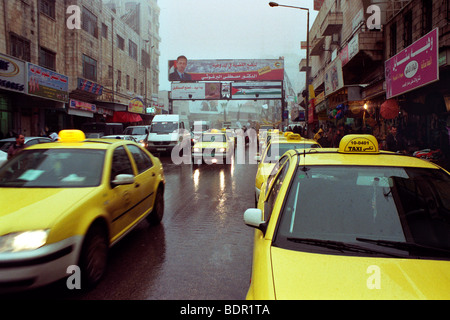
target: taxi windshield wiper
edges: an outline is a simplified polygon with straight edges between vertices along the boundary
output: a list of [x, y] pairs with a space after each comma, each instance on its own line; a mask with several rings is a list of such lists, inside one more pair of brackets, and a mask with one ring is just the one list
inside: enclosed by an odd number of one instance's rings
[[356, 252], [360, 253], [379, 254], [396, 257], [402, 257], [404, 256], [389, 253], [384, 251], [378, 250], [373, 249], [338, 241], [317, 239], [305, 238], [298, 238], [288, 237], [287, 239], [288, 241], [315, 246], [318, 246], [343, 252], [346, 251]]
[[419, 244], [410, 242], [404, 242], [376, 239], [356, 238], [357, 241], [375, 244], [375, 245], [387, 247], [407, 251], [414, 254], [427, 252], [428, 253], [432, 252], [438, 254], [446, 256], [450, 256], [450, 250], [441, 248], [424, 245]]

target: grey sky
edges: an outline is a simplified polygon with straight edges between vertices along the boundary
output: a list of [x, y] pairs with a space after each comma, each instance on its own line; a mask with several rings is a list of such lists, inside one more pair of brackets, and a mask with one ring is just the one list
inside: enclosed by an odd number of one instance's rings
[[[184, 55], [191, 59], [276, 59], [281, 56], [285, 56], [285, 69], [297, 93], [304, 84], [305, 73], [298, 72], [298, 65], [301, 59], [306, 56], [306, 51], [300, 49], [300, 41], [306, 41], [306, 11], [297, 9], [278, 7], [273, 8], [268, 5], [269, 0], [159, 0], [158, 4], [161, 9], [160, 18], [160, 36], [162, 41], [160, 47], [160, 90], [170, 90], [170, 84], [168, 80], [168, 60], [173, 60], [180, 55]], [[313, 10], [313, 0], [285, 0], [287, 1], [276, 1], [280, 4], [310, 8], [310, 26], [318, 12]]]

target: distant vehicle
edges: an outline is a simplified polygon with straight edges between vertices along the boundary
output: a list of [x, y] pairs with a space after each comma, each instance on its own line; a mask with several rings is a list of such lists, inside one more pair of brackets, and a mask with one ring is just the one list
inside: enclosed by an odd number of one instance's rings
[[180, 115], [170, 114], [164, 114], [162, 115], [156, 115], [153, 119], [148, 140], [148, 149], [152, 152], [171, 152], [173, 148], [178, 145], [184, 150], [186, 147], [189, 151], [191, 137], [189, 132], [186, 128], [185, 123], [181, 118]]
[[137, 143], [138, 142], [142, 147], [147, 148], [148, 146], [148, 137], [150, 130], [151, 125], [142, 125], [140, 126], [129, 126], [124, 130], [123, 134], [125, 135], [129, 135], [133, 136]]
[[[8, 150], [12, 144], [14, 144], [16, 140], [15, 138], [8, 138], [0, 140], [0, 167], [7, 159], [7, 154]], [[45, 137], [25, 137], [25, 147], [28, 147], [36, 144], [52, 142], [53, 141], [49, 138]]]
[[119, 135], [123, 134], [123, 125], [120, 123], [109, 123], [97, 122], [93, 122], [91, 123], [87, 123], [82, 125], [82, 130], [85, 134], [86, 138], [99, 138], [105, 135]]
[[211, 129], [211, 126], [210, 121], [194, 121], [193, 125], [191, 129], [191, 141], [192, 145], [193, 145], [199, 141], [199, 139], [204, 132], [206, 132]]
[[101, 139], [119, 139], [126, 140], [130, 141], [137, 142], [135, 138], [133, 136], [129, 135], [110, 135], [106, 136], [102, 136]]

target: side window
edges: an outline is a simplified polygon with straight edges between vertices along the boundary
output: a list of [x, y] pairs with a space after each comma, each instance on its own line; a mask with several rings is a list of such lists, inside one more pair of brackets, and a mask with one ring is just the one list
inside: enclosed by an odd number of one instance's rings
[[275, 165], [272, 170], [267, 179], [266, 189], [265, 193], [267, 196], [272, 181], [277, 174], [280, 168], [285, 164], [288, 159], [288, 157], [286, 156], [279, 159], [279, 161], [275, 163]]
[[153, 167], [153, 163], [150, 157], [138, 147], [133, 145], [127, 145], [127, 146], [133, 157], [138, 169], [139, 174]]
[[131, 163], [127, 153], [124, 147], [118, 147], [114, 152], [113, 156], [111, 174], [111, 178], [110, 176], [111, 181], [114, 180], [117, 175], [122, 174], [134, 174], [133, 171]]
[[39, 140], [37, 139], [32, 139], [34, 140], [29, 140], [26, 144], [26, 146], [31, 146], [39, 143]]
[[275, 202], [286, 176], [289, 166], [289, 162], [287, 161], [287, 157], [284, 157], [281, 170], [280, 169], [279, 174], [274, 177], [273, 183], [269, 183], [270, 187], [268, 190], [268, 196], [264, 204], [264, 209], [265, 221], [269, 220], [272, 213]]

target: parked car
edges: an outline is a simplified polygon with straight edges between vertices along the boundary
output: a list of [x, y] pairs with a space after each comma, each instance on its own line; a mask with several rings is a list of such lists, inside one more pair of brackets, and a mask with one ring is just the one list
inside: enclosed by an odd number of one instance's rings
[[[7, 154], [8, 150], [12, 144], [13, 145], [16, 141], [16, 138], [8, 138], [0, 140], [0, 167], [7, 159]], [[25, 137], [25, 146], [28, 147], [36, 144], [52, 142], [53, 141], [49, 138], [45, 137]]]

